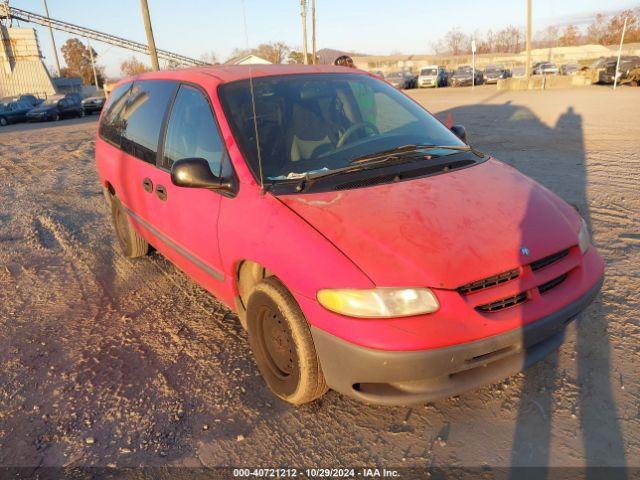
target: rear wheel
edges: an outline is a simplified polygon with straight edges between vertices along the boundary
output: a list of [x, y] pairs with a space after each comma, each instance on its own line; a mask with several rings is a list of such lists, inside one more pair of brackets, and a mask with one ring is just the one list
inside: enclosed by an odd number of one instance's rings
[[55, 113], [53, 116], [53, 121], [59, 121], [60, 119], [60, 117], [58, 113]]
[[0, 117], [0, 126], [7, 126], [8, 124], [8, 122], [6, 118], [4, 117]]
[[149, 245], [139, 233], [134, 228], [128, 215], [118, 198], [114, 196], [111, 201], [112, 220], [118, 241], [123, 252], [128, 258], [134, 258], [146, 255], [149, 251]]
[[249, 341], [258, 367], [269, 388], [279, 397], [290, 403], [298, 405], [315, 400], [326, 392], [327, 388], [308, 324], [299, 306], [291, 294], [281, 282], [274, 277], [268, 277], [256, 285], [247, 302], [247, 320]]

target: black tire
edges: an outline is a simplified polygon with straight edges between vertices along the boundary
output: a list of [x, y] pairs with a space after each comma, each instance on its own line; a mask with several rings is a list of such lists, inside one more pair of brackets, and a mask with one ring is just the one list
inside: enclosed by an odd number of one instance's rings
[[255, 286], [247, 302], [247, 321], [249, 341], [258, 367], [268, 386], [275, 395], [288, 402], [297, 405], [310, 402], [322, 396], [328, 389], [322, 371], [308, 324], [299, 306], [287, 288], [276, 277], [268, 277]]
[[56, 112], [52, 118], [53, 121], [59, 121], [60, 119], [60, 117], [58, 113], [57, 114]]
[[125, 256], [129, 258], [134, 258], [147, 255], [149, 251], [149, 245], [139, 233], [135, 230], [127, 213], [117, 197], [112, 196], [111, 205], [112, 220], [118, 242]]
[[4, 117], [0, 117], [0, 126], [2, 126], [3, 127], [8, 125], [8, 122], [6, 118]]

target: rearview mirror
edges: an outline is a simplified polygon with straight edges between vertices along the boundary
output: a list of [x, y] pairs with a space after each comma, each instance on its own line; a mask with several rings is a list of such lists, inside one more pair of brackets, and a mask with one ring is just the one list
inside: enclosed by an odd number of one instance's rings
[[465, 127], [461, 125], [452, 125], [450, 129], [459, 139], [466, 143], [467, 141], [467, 136]]
[[228, 191], [232, 189], [231, 184], [212, 173], [208, 161], [202, 158], [186, 158], [174, 162], [171, 169], [171, 179], [173, 184], [177, 186], [191, 188], [203, 188], [213, 190], [219, 190]]

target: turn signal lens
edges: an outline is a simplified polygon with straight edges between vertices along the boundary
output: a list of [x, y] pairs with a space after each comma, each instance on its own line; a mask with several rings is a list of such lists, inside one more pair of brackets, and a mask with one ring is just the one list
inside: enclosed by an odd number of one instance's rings
[[429, 288], [377, 288], [375, 289], [324, 289], [317, 292], [317, 299], [321, 305], [331, 311], [347, 316], [369, 318], [388, 318], [409, 316], [436, 312], [439, 308], [439, 303], [434, 293]]
[[590, 245], [590, 236], [589, 232], [588, 227], [584, 219], [582, 221], [579, 233], [579, 247], [582, 254], [586, 252]]

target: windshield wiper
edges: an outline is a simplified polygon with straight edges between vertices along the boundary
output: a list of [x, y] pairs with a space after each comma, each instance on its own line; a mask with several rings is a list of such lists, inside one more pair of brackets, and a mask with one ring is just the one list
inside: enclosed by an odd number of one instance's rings
[[406, 153], [413, 152], [418, 152], [441, 149], [444, 150], [464, 151], [472, 153], [480, 158], [484, 157], [484, 154], [470, 146], [466, 145], [455, 146], [451, 145], [419, 144], [408, 144], [379, 152], [355, 158], [350, 161], [350, 164], [368, 164], [370, 161], [380, 159], [380, 158], [387, 159], [395, 158]]
[[441, 149], [446, 150], [451, 150], [472, 153], [480, 158], [484, 157], [483, 153], [478, 151], [467, 145], [454, 146], [446, 145], [438, 145], [428, 144], [424, 145], [416, 144], [407, 144], [372, 154], [355, 158], [351, 160], [347, 166], [323, 172], [310, 173], [306, 173], [296, 186], [296, 191], [301, 192], [305, 191], [319, 179], [337, 175], [344, 173], [349, 173], [367, 169], [380, 165], [390, 166], [396, 164], [409, 162], [424, 159], [423, 155], [413, 155], [407, 158], [406, 153], [420, 153], [425, 151]]
[[383, 152], [379, 152], [375, 154], [354, 159], [347, 166], [323, 172], [307, 173], [296, 186], [296, 192], [304, 192], [319, 179], [337, 175], [344, 173], [349, 173], [368, 169], [377, 166], [387, 166], [414, 161], [423, 160], [424, 156], [420, 154], [409, 157], [404, 156], [403, 153], [418, 152], [435, 149], [444, 149], [471, 152], [481, 158], [485, 157], [482, 153], [475, 150], [468, 146], [448, 146], [426, 145], [405, 145]]

